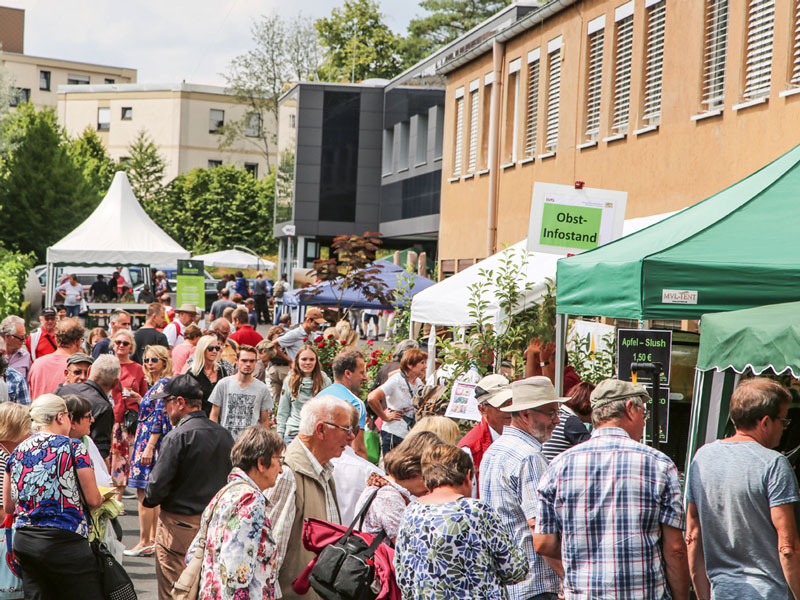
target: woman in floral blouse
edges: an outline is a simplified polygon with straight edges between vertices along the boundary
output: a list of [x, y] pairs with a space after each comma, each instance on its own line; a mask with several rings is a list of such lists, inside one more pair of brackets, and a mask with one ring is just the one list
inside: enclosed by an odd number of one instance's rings
[[505, 585], [522, 581], [530, 570], [525, 555], [516, 545], [510, 533], [490, 506], [471, 497], [472, 459], [455, 445], [437, 445], [426, 450], [422, 457], [422, 473], [425, 484], [431, 492], [408, 506], [397, 538], [394, 562], [397, 582], [404, 600], [506, 600], [508, 596]]
[[[227, 485], [215, 495], [204, 512], [203, 521], [209, 520], [198, 596], [198, 600], [272, 600], [275, 596], [274, 586], [277, 578], [276, 545], [271, 532], [271, 525], [267, 517], [268, 504], [263, 491], [273, 486], [282, 469], [284, 442], [276, 433], [257, 424], [242, 432], [231, 452], [231, 460], [234, 467], [229, 476]], [[187, 556], [194, 556], [199, 534], [188, 551]]]

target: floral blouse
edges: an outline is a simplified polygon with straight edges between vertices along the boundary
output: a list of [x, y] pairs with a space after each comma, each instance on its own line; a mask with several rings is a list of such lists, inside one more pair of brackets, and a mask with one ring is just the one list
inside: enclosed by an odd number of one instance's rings
[[11, 496], [16, 505], [14, 527], [33, 526], [62, 528], [88, 538], [88, 526], [81, 504], [72, 457], [74, 453], [76, 469], [92, 468], [92, 463], [87, 449], [81, 441], [64, 436], [40, 431], [19, 444], [9, 457], [6, 468], [6, 477], [11, 477]]
[[406, 507], [412, 501], [412, 495], [403, 487], [376, 474], [372, 474], [367, 482], [367, 486], [357, 500], [355, 512], [357, 513], [377, 488], [378, 492], [366, 513], [361, 530], [368, 533], [377, 534], [382, 531], [386, 532], [387, 541], [394, 544], [398, 534]]
[[[209, 524], [200, 580], [198, 600], [272, 600], [275, 596], [274, 588], [277, 577], [276, 545], [272, 536], [270, 523], [267, 517], [268, 500], [253, 481], [241, 468], [234, 468], [228, 478], [228, 483], [237, 481], [246, 483], [223, 489], [222, 496], [214, 509]], [[193, 556], [198, 541], [199, 533], [187, 552], [187, 560]], [[216, 495], [204, 512], [203, 520], [209, 517], [209, 512], [217, 497]]]
[[435, 505], [411, 503], [406, 510], [396, 544], [394, 564], [397, 582], [401, 590], [403, 600], [504, 600], [508, 598], [505, 585], [521, 581], [528, 575], [528, 559], [515, 543], [510, 533], [490, 506], [477, 499], [462, 498], [456, 501]]

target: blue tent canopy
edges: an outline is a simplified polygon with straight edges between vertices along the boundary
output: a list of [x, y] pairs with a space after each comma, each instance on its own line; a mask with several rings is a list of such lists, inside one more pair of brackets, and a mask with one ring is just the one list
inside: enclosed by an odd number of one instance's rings
[[[310, 290], [319, 290], [319, 293], [311, 294], [307, 291], [300, 289], [285, 293], [283, 299], [284, 305], [291, 306], [339, 306], [343, 309], [377, 309], [394, 310], [394, 305], [384, 305], [380, 301], [367, 299], [361, 291], [348, 289], [342, 290], [340, 285], [335, 282], [321, 282], [310, 287]], [[385, 283], [389, 291], [395, 291], [399, 284], [399, 277], [404, 275], [404, 270], [386, 261], [377, 261], [373, 264], [382, 271], [376, 276]], [[413, 295], [435, 284], [433, 280], [413, 274], [413, 282], [409, 295]], [[403, 299], [395, 298], [396, 305]]]

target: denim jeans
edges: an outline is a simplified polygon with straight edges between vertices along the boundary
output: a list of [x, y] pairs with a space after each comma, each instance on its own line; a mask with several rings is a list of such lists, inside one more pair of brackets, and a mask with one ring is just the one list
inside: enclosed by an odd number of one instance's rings
[[80, 313], [80, 304], [76, 305], [65, 305], [66, 313], [66, 317], [78, 317]]
[[402, 442], [403, 438], [397, 436], [387, 432], [382, 431], [380, 432], [381, 442], [381, 447], [384, 458], [388, 452]]

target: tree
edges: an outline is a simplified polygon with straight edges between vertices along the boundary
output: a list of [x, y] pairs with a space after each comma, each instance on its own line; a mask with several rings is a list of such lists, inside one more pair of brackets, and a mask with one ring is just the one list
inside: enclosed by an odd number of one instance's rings
[[403, 41], [400, 48], [403, 57], [405, 68], [409, 67], [432, 53], [444, 45], [456, 39], [510, 4], [511, 0], [422, 0], [418, 5], [430, 14], [410, 20], [408, 28], [408, 36]]
[[115, 173], [121, 168], [108, 154], [100, 138], [91, 126], [87, 126], [79, 137], [69, 140], [67, 147], [69, 153], [76, 166], [82, 173], [84, 178], [91, 189], [95, 191], [98, 201], [103, 197], [110, 186]]
[[166, 164], [156, 145], [143, 128], [129, 146], [129, 159], [123, 162], [124, 169], [127, 173], [134, 194], [146, 210], [159, 203], [163, 190], [163, 181]]
[[272, 217], [275, 182], [273, 173], [262, 179], [257, 179], [242, 169], [227, 165], [210, 169], [198, 168], [178, 176], [165, 188], [158, 202], [144, 206], [145, 210], [160, 227], [185, 248], [194, 254], [231, 248], [234, 244], [243, 244], [258, 252], [267, 253], [276, 250], [276, 244], [272, 234]]
[[229, 121], [220, 130], [220, 149], [227, 149], [239, 141], [244, 140], [261, 151], [267, 162], [267, 167], [271, 169], [270, 156], [277, 141], [272, 125], [277, 122], [278, 100], [288, 83], [308, 80], [314, 77], [320, 60], [320, 51], [315, 28], [301, 13], [294, 20], [286, 21], [276, 13], [261, 17], [252, 27], [253, 49], [235, 58], [230, 64], [228, 73], [224, 75], [229, 89], [240, 103], [249, 109], [242, 119]]
[[100, 202], [70, 156], [66, 139], [58, 125], [55, 113], [51, 108], [37, 112], [31, 103], [23, 103], [0, 121], [0, 140], [6, 141], [6, 150], [0, 152], [0, 242], [8, 248], [24, 252], [34, 252], [39, 260], [44, 260], [46, 248], [61, 239], [83, 221]]
[[319, 71], [321, 79], [331, 81], [343, 81], [356, 82], [369, 78], [392, 78], [401, 71], [401, 62], [399, 52], [401, 38], [392, 32], [383, 20], [378, 4], [375, 0], [345, 0], [343, 7], [333, 9], [329, 17], [317, 20], [315, 24], [323, 50], [323, 61]]

